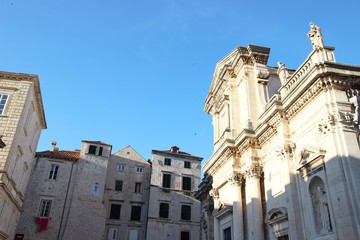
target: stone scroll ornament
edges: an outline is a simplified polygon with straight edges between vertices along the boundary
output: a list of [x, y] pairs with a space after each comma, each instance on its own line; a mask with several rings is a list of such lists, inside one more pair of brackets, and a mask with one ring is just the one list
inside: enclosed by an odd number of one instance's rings
[[324, 44], [321, 32], [320, 27], [316, 25], [312, 22], [310, 24], [310, 31], [308, 32], [308, 36], [312, 44], [314, 50], [322, 48], [324, 48]]

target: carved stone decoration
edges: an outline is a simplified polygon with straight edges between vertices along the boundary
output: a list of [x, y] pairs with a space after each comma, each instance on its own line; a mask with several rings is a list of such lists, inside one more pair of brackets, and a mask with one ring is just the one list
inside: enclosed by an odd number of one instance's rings
[[257, 70], [256, 74], [257, 76], [257, 78], [264, 79], [268, 79], [270, 76], [270, 72], [267, 70]]
[[213, 189], [209, 191], [209, 195], [213, 198], [215, 199], [219, 198], [219, 194], [217, 189], [215, 188], [213, 188]]
[[308, 32], [308, 36], [312, 44], [312, 46], [314, 50], [322, 48], [324, 48], [324, 44], [321, 32], [320, 27], [311, 22], [310, 25], [310, 31]]
[[278, 157], [285, 158], [289, 158], [293, 157], [295, 152], [296, 146], [296, 144], [292, 142], [290, 143], [286, 143], [282, 146], [278, 146], [277, 150], [275, 151], [278, 153]]
[[349, 99], [350, 103], [352, 103], [354, 107], [354, 111], [353, 120], [355, 124], [359, 125], [360, 111], [360, 96], [354, 96]]
[[260, 178], [262, 173], [262, 167], [258, 164], [253, 164], [246, 169], [248, 170], [245, 170], [244, 175], [248, 178]]
[[228, 178], [228, 182], [229, 182], [233, 185], [240, 185], [243, 179], [243, 175], [242, 177], [241, 173], [237, 172], [233, 172], [233, 174], [232, 172]]
[[319, 128], [318, 128], [320, 133], [322, 134], [326, 134], [331, 131], [331, 130], [335, 124], [336, 123], [334, 115], [330, 115], [325, 118], [323, 118], [319, 124]]
[[289, 77], [289, 75], [287, 71], [287, 68], [285, 64], [281, 62], [276, 63], [278, 64], [278, 68], [277, 72], [278, 74], [282, 85], [284, 85], [287, 81]]

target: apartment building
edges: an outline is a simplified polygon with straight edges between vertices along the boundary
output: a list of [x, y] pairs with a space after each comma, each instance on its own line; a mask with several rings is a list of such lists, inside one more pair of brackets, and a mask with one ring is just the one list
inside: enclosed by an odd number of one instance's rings
[[39, 80], [38, 75], [6, 72], [0, 72], [0, 170], [0, 239], [14, 239], [16, 226], [21, 212], [23, 208], [24, 197], [34, 159], [34, 157], [41, 131], [47, 127], [44, 112]]
[[200, 202], [194, 196], [194, 192], [197, 191], [200, 182], [201, 158], [182, 151], [175, 145], [168, 150], [152, 150], [152, 168], [147, 227], [147, 239], [153, 239], [196, 240], [200, 239]]

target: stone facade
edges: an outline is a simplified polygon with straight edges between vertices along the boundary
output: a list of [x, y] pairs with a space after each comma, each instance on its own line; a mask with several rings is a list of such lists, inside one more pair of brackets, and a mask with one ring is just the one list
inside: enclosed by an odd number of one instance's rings
[[107, 239], [112, 240], [122, 239], [137, 240], [145, 239], [146, 235], [146, 226], [148, 207], [148, 203], [150, 184], [151, 168], [151, 164], [142, 157], [130, 146], [128, 146], [112, 155], [109, 162], [106, 180], [105, 201], [105, 205], [107, 208], [106, 229]]
[[32, 166], [34, 157], [41, 131], [46, 128], [46, 123], [40, 89], [38, 75], [4, 72], [0, 72], [0, 136], [1, 134], [0, 149], [0, 239], [13, 239], [18, 220], [23, 207], [24, 196]]
[[196, 240], [200, 239], [200, 202], [194, 196], [194, 192], [197, 191], [200, 180], [201, 158], [179, 151], [178, 147], [174, 146], [170, 150], [166, 151], [152, 150], [152, 169], [151, 180], [147, 229], [147, 239], [153, 239]]
[[111, 145], [96, 141], [82, 141], [82, 148], [78, 151], [59, 151], [54, 145], [50, 151], [40, 152], [36, 154], [36, 163], [31, 175], [29, 187], [26, 193], [24, 207], [17, 229], [17, 234], [23, 234], [25, 239], [77, 239], [103, 239], [104, 235], [106, 211], [103, 201], [105, 186], [106, 174], [108, 162], [111, 152]]
[[335, 61], [334, 48], [325, 46], [319, 27], [311, 23], [309, 35], [313, 50], [297, 70], [289, 70], [281, 61], [276, 68], [267, 65], [270, 49], [265, 47], [251, 45], [235, 49], [217, 64], [205, 105], [205, 111], [213, 116], [214, 136], [214, 153], [204, 165], [204, 172], [213, 179], [212, 189], [203, 188], [203, 192], [208, 192], [214, 200], [213, 222], [214, 228], [213, 235], [215, 240], [245, 240], [328, 239], [360, 239], [360, 233], [360, 188], [359, 181], [360, 159], [359, 138], [360, 66], [340, 64]]

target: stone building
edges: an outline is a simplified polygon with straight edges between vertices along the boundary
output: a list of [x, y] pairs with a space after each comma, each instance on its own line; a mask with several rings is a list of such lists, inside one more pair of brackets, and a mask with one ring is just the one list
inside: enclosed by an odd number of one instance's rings
[[130, 146], [129, 146], [111, 155], [109, 163], [106, 178], [105, 201], [105, 205], [107, 209], [106, 226], [107, 239], [110, 240], [125, 239], [132, 240], [145, 239], [146, 235], [146, 227], [151, 170], [151, 164], [142, 157]]
[[200, 176], [201, 162], [202, 158], [180, 151], [178, 147], [174, 146], [165, 151], [156, 150], [152, 150], [152, 168], [147, 228], [147, 235], [146, 239], [153, 239], [196, 240], [200, 239], [200, 202], [194, 197], [194, 193], [200, 183]]
[[41, 131], [46, 128], [46, 123], [40, 89], [38, 75], [4, 72], [0, 72], [0, 170], [0, 239], [13, 239], [18, 220], [23, 207], [24, 196], [32, 166], [34, 157]]
[[103, 239], [105, 232], [106, 209], [103, 203], [107, 168], [112, 146], [98, 141], [82, 141], [82, 145], [81, 150], [73, 151], [59, 151], [56, 147], [54, 142], [51, 150], [36, 153], [36, 160], [31, 175], [29, 186], [25, 196], [24, 208], [17, 229], [18, 236], [23, 236], [23, 239], [35, 239], [39, 240], [58, 239], [76, 240], [87, 239]]
[[212, 177], [212, 189], [203, 188], [203, 192], [208, 190], [214, 201], [214, 209], [212, 213], [214, 228], [213, 234], [215, 240], [245, 240], [328, 239], [360, 239], [360, 183], [359, 118], [360, 66], [336, 63], [334, 53], [334, 47], [325, 46], [319, 27], [311, 23], [308, 35], [313, 49], [300, 67], [295, 70], [290, 70], [280, 61], [277, 67], [267, 66], [270, 48], [252, 45], [236, 48], [217, 63], [205, 104], [205, 111], [213, 116], [214, 138], [214, 147], [213, 154], [204, 165], [204, 173]]

